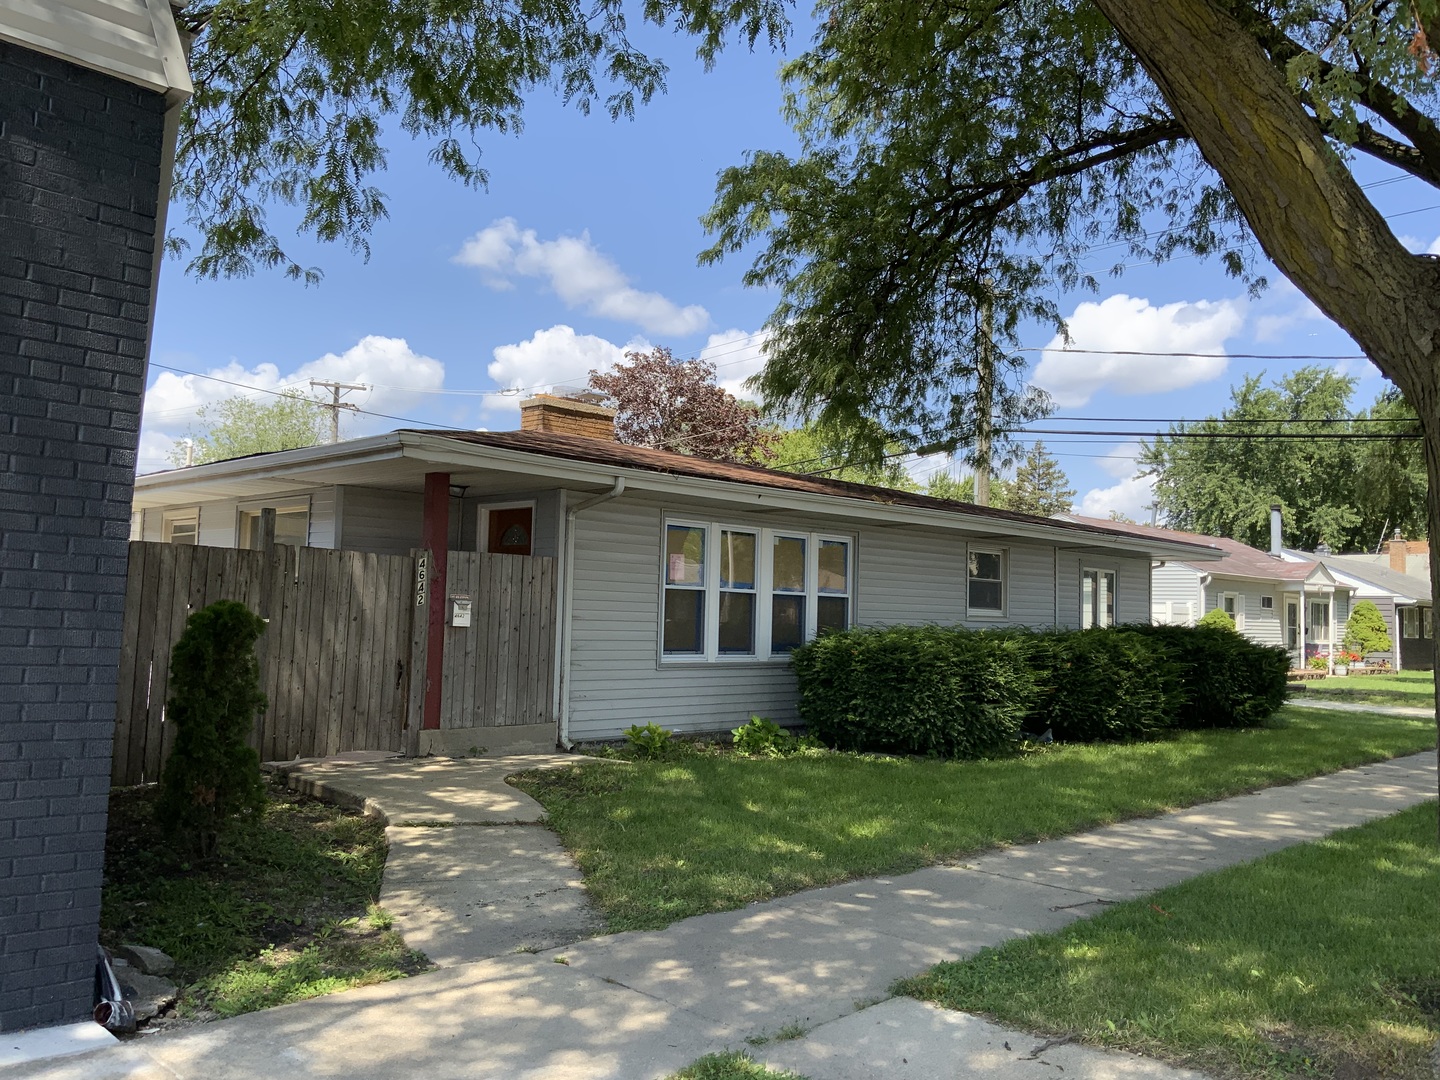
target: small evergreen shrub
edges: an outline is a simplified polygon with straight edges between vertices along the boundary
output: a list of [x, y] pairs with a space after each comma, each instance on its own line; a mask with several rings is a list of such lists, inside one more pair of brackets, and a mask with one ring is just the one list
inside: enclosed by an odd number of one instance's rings
[[203, 858], [213, 853], [226, 820], [247, 812], [259, 812], [265, 800], [258, 755], [246, 742], [258, 714], [267, 706], [261, 689], [254, 644], [267, 625], [261, 618], [236, 601], [220, 601], [192, 614], [172, 653], [166, 719], [175, 728], [175, 743], [162, 771], [156, 820]]
[[1236, 632], [1236, 624], [1234, 618], [1222, 608], [1216, 606], [1195, 622], [1197, 627], [1226, 630]]
[[1384, 618], [1377, 606], [1371, 600], [1361, 600], [1355, 606], [1348, 620], [1343, 643], [1346, 648], [1358, 652], [1363, 656], [1373, 653], [1390, 652], [1394, 644], [1388, 634]]
[[664, 757], [671, 747], [673, 733], [651, 721], [643, 726], [633, 725], [625, 731], [626, 738], [641, 757], [652, 760]]
[[1170, 650], [1160, 641], [1125, 629], [1108, 628], [1036, 634], [1031, 656], [1041, 674], [1044, 690], [1026, 726], [1030, 731], [1050, 730], [1055, 740], [1081, 742], [1153, 738], [1173, 726], [1184, 696], [1180, 667], [1171, 658]]
[[826, 745], [840, 749], [974, 758], [1010, 750], [1040, 690], [1024, 635], [927, 626], [899, 626], [880, 629], [856, 629], [824, 635], [793, 652], [791, 661], [799, 681], [799, 711], [810, 733]]
[[1259, 645], [1232, 631], [1202, 626], [1191, 627], [1137, 625], [1126, 629], [1164, 643], [1179, 671], [1179, 705], [1176, 712], [1176, 727], [1187, 729], [1251, 727], [1261, 724], [1284, 704], [1290, 659], [1284, 647]]

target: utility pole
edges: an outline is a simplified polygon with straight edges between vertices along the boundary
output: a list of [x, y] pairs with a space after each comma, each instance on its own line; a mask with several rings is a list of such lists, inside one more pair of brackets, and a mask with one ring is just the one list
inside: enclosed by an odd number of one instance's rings
[[980, 310], [981, 322], [981, 346], [978, 354], [976, 408], [977, 423], [975, 481], [974, 499], [976, 505], [990, 506], [994, 363], [993, 358], [993, 296], [991, 279], [987, 277], [983, 283], [985, 291]]
[[367, 390], [371, 388], [364, 384], [351, 384], [326, 380], [312, 379], [308, 381], [311, 388], [322, 387], [331, 390], [332, 399], [331, 403], [317, 402], [320, 407], [330, 410], [331, 430], [330, 444], [334, 444], [339, 442], [339, 417], [341, 409], [358, 412], [358, 406], [352, 403], [342, 402], [340, 396], [342, 391], [356, 391]]

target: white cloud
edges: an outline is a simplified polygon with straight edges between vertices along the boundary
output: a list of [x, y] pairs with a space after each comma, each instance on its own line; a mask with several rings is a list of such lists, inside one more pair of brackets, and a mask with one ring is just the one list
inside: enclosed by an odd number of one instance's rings
[[715, 363], [717, 381], [722, 388], [737, 397], [745, 400], [758, 401], [758, 396], [744, 385], [747, 380], [761, 370], [765, 364], [764, 348], [769, 336], [768, 331], [747, 332], [739, 329], [732, 329], [710, 335], [705, 346], [700, 353], [700, 359]]
[[1425, 254], [1434, 255], [1440, 255], [1440, 236], [1437, 236], [1435, 240], [1433, 240], [1425, 250]]
[[624, 359], [626, 352], [649, 350], [650, 343], [637, 337], [623, 347], [595, 335], [579, 334], [569, 325], [560, 324], [539, 331], [526, 341], [498, 346], [493, 351], [494, 360], [487, 366], [487, 373], [501, 388], [523, 391], [510, 396], [486, 398], [487, 411], [518, 410], [520, 401], [534, 392], [557, 387], [584, 387], [591, 370], [608, 370]]
[[[369, 335], [342, 353], [328, 353], [285, 374], [275, 363], [262, 363], [251, 369], [236, 361], [192, 375], [162, 371], [145, 395], [138, 468], [142, 473], [169, 466], [165, 456], [176, 440], [196, 426], [199, 407], [239, 395], [270, 401], [270, 391], [293, 388], [308, 396], [321, 396], [323, 391], [312, 391], [307, 382], [312, 378], [369, 385], [372, 391], [346, 393], [342, 399], [372, 410], [403, 415], [421, 405], [427, 392], [443, 387], [445, 368], [439, 360], [412, 351], [405, 339]], [[349, 413], [341, 419], [346, 438], [393, 429], [397, 421]]]
[[[1031, 380], [1051, 393], [1057, 404], [1065, 408], [1084, 405], [1101, 389], [1125, 396], [1173, 391], [1218, 378], [1227, 369], [1223, 343], [1241, 329], [1245, 319], [1244, 303], [1232, 300], [1179, 302], [1156, 307], [1144, 299], [1118, 293], [1098, 303], [1082, 302], [1068, 321], [1072, 351], [1064, 350], [1064, 341], [1058, 334], [1047, 346]], [[1184, 356], [1121, 355], [1125, 352], [1192, 354]]]
[[1137, 469], [1137, 462], [1141, 449], [1141, 444], [1132, 441], [1119, 444], [1110, 450], [1097, 464], [1104, 471], [1113, 477], [1122, 478], [1133, 476]]
[[616, 263], [594, 246], [588, 233], [542, 241], [533, 229], [522, 230], [513, 217], [498, 220], [466, 240], [452, 261], [481, 270], [484, 282], [493, 289], [512, 289], [514, 277], [543, 278], [569, 308], [581, 308], [595, 315], [637, 325], [649, 333], [683, 336], [702, 331], [711, 323], [708, 311], [700, 304], [681, 307], [661, 294], [635, 289]]
[[1397, 238], [1402, 245], [1413, 253], [1418, 254], [1440, 255], [1440, 237], [1436, 237], [1433, 241], [1428, 242], [1422, 238], [1409, 234], [1402, 234]]
[[1147, 506], [1153, 501], [1154, 476], [1136, 477], [1132, 476], [1120, 480], [1112, 487], [1091, 489], [1084, 494], [1079, 505], [1079, 513], [1089, 517], [1107, 518], [1112, 511], [1119, 511], [1134, 520], [1143, 523], [1149, 523], [1151, 513]]

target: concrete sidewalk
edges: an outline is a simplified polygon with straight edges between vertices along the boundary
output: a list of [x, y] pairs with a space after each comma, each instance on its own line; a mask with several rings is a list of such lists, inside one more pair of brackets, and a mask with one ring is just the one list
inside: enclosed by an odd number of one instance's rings
[[917, 1002], [884, 999], [894, 979], [1023, 934], [1055, 929], [1098, 909], [1105, 901], [1128, 897], [1404, 809], [1434, 796], [1435, 754], [1430, 752], [1055, 841], [992, 852], [971, 862], [811, 891], [737, 911], [688, 919], [661, 932], [595, 938], [537, 955], [511, 955], [219, 1022], [185, 1033], [146, 1037], [118, 1048], [13, 1071], [17, 1078], [108, 1080], [221, 1080], [257, 1076], [377, 1078], [418, 1076], [542, 1080], [640, 1080], [663, 1077], [709, 1051], [745, 1048], [745, 1039], [799, 1023], [807, 1036], [753, 1050], [757, 1058], [819, 1080], [978, 1076], [1177, 1080], [1192, 1075], [1133, 1057], [1063, 1046], [1036, 1050], [1039, 1040]]
[[1436, 716], [1434, 709], [1430, 707], [1372, 705], [1358, 702], [1333, 701], [1308, 698], [1303, 695], [1289, 697], [1287, 705], [1304, 708], [1315, 708], [1336, 711], [1389, 715], [1420, 719], [1432, 719]]

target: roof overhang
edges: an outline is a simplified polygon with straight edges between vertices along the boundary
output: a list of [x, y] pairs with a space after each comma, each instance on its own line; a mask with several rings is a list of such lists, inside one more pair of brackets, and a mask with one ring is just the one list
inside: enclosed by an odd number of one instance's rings
[[284, 491], [342, 485], [420, 492], [427, 472], [447, 472], [453, 485], [478, 488], [499, 478], [506, 489], [549, 485], [598, 492], [611, 488], [616, 477], [624, 478], [626, 492], [687, 497], [745, 507], [750, 510], [800, 512], [865, 523], [877, 527], [925, 527], [959, 531], [971, 535], [1033, 540], [1096, 553], [1116, 552], [1187, 561], [1211, 561], [1224, 556], [1218, 550], [1036, 519], [1033, 523], [971, 515], [964, 512], [882, 503], [863, 498], [788, 490], [743, 482], [702, 478], [644, 468], [614, 465], [468, 442], [419, 432], [402, 431], [330, 445], [255, 456], [138, 477], [133, 505], [139, 509], [232, 499], [256, 498]]

